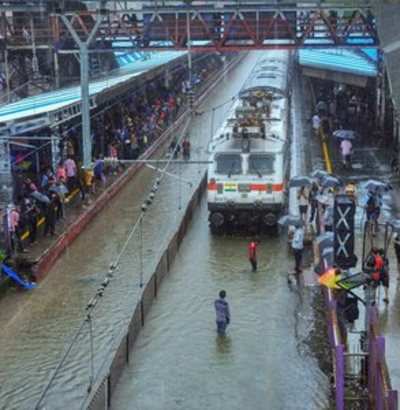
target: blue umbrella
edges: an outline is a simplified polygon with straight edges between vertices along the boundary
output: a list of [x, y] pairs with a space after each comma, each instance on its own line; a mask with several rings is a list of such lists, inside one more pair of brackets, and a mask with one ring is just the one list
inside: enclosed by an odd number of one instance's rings
[[296, 177], [292, 177], [289, 182], [289, 188], [293, 188], [296, 187], [296, 188], [304, 186], [311, 186], [313, 182], [312, 178], [311, 178], [307, 176], [294, 176]]
[[298, 216], [288, 215], [284, 215], [286, 216], [282, 216], [278, 221], [278, 224], [282, 226], [301, 226], [304, 224], [303, 223], [302, 219]]
[[392, 188], [391, 187], [389, 184], [388, 184], [378, 180], [370, 179], [363, 183], [362, 186], [363, 188], [368, 191], [386, 191]]
[[389, 223], [392, 227], [393, 229], [396, 233], [400, 233], [400, 220], [398, 219], [394, 219], [394, 218], [390, 220]]
[[342, 185], [342, 181], [338, 178], [334, 176], [331, 176], [329, 175], [322, 180], [322, 187], [325, 188], [332, 188], [337, 187]]
[[316, 243], [322, 248], [331, 247], [333, 246], [334, 236], [333, 232], [327, 232], [325, 233], [320, 235], [316, 237]]
[[35, 191], [31, 193], [31, 196], [38, 201], [44, 203], [48, 204], [50, 203], [50, 199], [44, 194], [41, 193], [37, 191]]
[[321, 180], [330, 175], [327, 171], [319, 169], [314, 171], [311, 174], [312, 177], [317, 179]]
[[339, 129], [340, 130], [335, 130], [332, 135], [337, 138], [340, 139], [354, 140], [356, 137], [356, 133], [354, 132], [356, 131]]
[[64, 184], [60, 183], [60, 184], [52, 186], [49, 190], [50, 191], [54, 192], [61, 195], [65, 195], [69, 192], [67, 188]]

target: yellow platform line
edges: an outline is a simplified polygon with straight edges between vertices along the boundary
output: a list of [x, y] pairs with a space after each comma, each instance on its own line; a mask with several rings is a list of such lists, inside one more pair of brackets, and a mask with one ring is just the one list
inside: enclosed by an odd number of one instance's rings
[[[66, 197], [64, 203], [66, 204], [72, 201], [75, 197], [80, 191], [79, 189], [75, 189]], [[30, 232], [31, 231], [27, 230], [21, 235], [21, 240], [25, 240], [25, 239], [29, 238], [30, 234]], [[45, 219], [46, 218], [42, 217], [37, 221], [37, 226], [38, 228], [45, 223]]]
[[321, 127], [320, 132], [320, 134], [319, 132], [321, 139], [322, 143], [322, 147], [326, 170], [329, 174], [332, 174], [333, 172], [333, 168], [331, 158], [330, 158], [328, 146], [326, 140], [327, 142], [327, 138]]

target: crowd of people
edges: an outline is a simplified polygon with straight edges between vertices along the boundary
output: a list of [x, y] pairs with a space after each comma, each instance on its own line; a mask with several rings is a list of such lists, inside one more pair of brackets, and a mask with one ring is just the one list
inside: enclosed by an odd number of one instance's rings
[[[63, 158], [55, 168], [47, 164], [39, 175], [19, 176], [16, 184], [15, 199], [8, 207], [6, 222], [8, 234], [8, 248], [6, 253], [26, 252], [26, 244], [36, 242], [38, 238], [37, 228], [40, 220], [44, 223], [43, 235], [55, 235], [57, 223], [65, 217], [65, 205], [72, 193], [79, 193], [83, 202], [86, 196], [96, 192], [98, 188], [105, 187], [109, 178], [121, 171], [124, 167], [118, 160], [125, 159], [135, 159], [146, 150], [177, 117], [186, 103], [187, 84], [185, 70], [180, 70], [172, 74], [172, 80], [168, 87], [165, 83], [165, 79], [159, 78], [152, 82], [145, 84], [143, 88], [119, 103], [92, 121], [92, 139], [93, 167], [92, 172], [83, 173], [80, 167], [80, 135], [79, 128], [71, 129], [61, 148]], [[220, 57], [213, 55], [212, 57], [199, 59], [193, 68], [194, 87], [201, 87], [204, 81], [223, 64]], [[186, 137], [182, 144], [184, 158], [190, 158], [190, 141]], [[104, 162], [105, 157], [112, 158], [115, 160]]]
[[362, 139], [370, 136], [371, 130], [375, 129], [375, 115], [374, 111], [375, 103], [375, 95], [370, 92], [368, 86], [365, 90], [355, 87], [325, 83], [320, 85], [313, 116], [311, 119], [314, 135], [332, 138], [331, 146], [336, 147], [339, 151], [343, 168], [348, 170], [352, 168], [353, 144], [355, 137]]

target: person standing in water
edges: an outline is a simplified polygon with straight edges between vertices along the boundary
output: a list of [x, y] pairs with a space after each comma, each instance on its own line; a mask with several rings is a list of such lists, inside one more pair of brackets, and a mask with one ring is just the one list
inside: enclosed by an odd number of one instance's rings
[[257, 248], [258, 244], [257, 241], [251, 241], [248, 246], [248, 256], [252, 269], [253, 272], [257, 271]]
[[217, 331], [218, 335], [223, 336], [225, 335], [226, 329], [230, 322], [230, 314], [229, 305], [227, 301], [225, 300], [226, 296], [226, 291], [222, 289], [219, 293], [219, 297], [214, 303], [215, 308], [216, 312], [216, 317]]

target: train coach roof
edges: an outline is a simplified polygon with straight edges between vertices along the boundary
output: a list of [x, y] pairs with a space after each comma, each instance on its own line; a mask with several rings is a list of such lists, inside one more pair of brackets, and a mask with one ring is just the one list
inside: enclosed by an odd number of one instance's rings
[[278, 52], [273, 52], [264, 57], [259, 59], [247, 81], [245, 83], [239, 94], [240, 97], [245, 97], [247, 92], [254, 91], [268, 91], [280, 94], [285, 96], [287, 89], [287, 76], [289, 59], [288, 56], [288, 52], [282, 51], [276, 51]]

